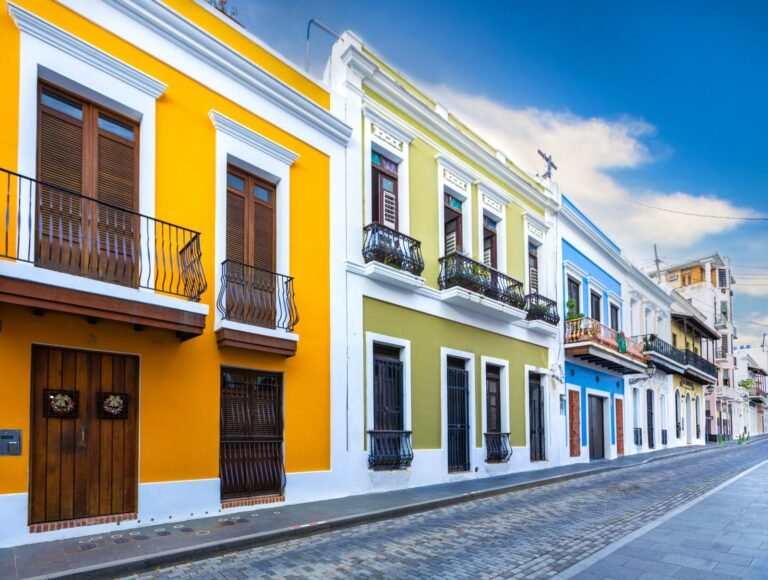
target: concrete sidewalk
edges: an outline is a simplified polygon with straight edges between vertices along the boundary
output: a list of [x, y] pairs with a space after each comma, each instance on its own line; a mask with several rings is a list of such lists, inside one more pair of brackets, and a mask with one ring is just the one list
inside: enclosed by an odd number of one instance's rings
[[244, 548], [354, 525], [414, 513], [517, 490], [537, 487], [695, 453], [713, 453], [725, 451], [729, 446], [699, 446], [686, 448], [667, 449], [605, 461], [517, 473], [498, 477], [443, 484], [381, 493], [352, 496], [338, 499], [284, 506], [278, 504], [256, 510], [129, 529], [108, 534], [35, 544], [0, 550], [0, 578], [54, 577], [77, 575], [83, 577], [99, 577], [148, 569], [163, 565], [212, 555], [218, 552]]
[[768, 462], [763, 462], [718, 487], [691, 504], [627, 536], [558, 575], [559, 579], [574, 578], [593, 580], [608, 578], [633, 579], [664, 578], [768, 578], [768, 520], [764, 517], [768, 506], [763, 484], [768, 474]]

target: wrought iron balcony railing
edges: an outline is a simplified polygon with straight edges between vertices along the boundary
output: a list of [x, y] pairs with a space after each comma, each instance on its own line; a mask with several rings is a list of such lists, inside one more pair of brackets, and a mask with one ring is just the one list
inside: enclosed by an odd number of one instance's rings
[[395, 470], [409, 468], [413, 459], [413, 452], [411, 444], [411, 431], [381, 430], [368, 430], [370, 439], [368, 464], [370, 468], [376, 470]]
[[453, 287], [460, 287], [514, 307], [521, 309], [525, 307], [525, 297], [523, 293], [523, 283], [492, 268], [461, 254], [454, 253], [440, 259], [439, 287], [444, 290]]
[[642, 429], [640, 428], [635, 428], [633, 429], [634, 439], [634, 444], [637, 446], [642, 446], [643, 443], [642, 438]]
[[485, 438], [487, 454], [487, 463], [504, 463], [508, 462], [512, 454], [512, 450], [509, 443], [509, 433], [485, 433]]
[[193, 230], [122, 208], [118, 206], [0, 168], [0, 213], [3, 217], [0, 227], [0, 257], [29, 263], [48, 269], [124, 286], [147, 289], [196, 301], [207, 288], [201, 257], [200, 234]]
[[286, 478], [283, 460], [283, 442], [279, 440], [254, 440], [223, 436], [220, 445], [220, 482], [222, 499], [227, 500], [279, 493], [284, 494]]
[[695, 368], [712, 377], [717, 377], [717, 369], [716, 365], [690, 350], [685, 350], [686, 360], [686, 364]]
[[654, 334], [650, 334], [648, 335], [633, 337], [637, 340], [641, 341], [645, 352], [656, 353], [682, 365], [686, 364], [686, 360], [685, 353], [663, 340], [659, 338]]
[[405, 271], [417, 276], [421, 274], [424, 268], [424, 262], [421, 251], [421, 242], [381, 224], [377, 223], [371, 223], [364, 228], [363, 256], [366, 263], [374, 261]]
[[667, 445], [668, 443], [668, 439], [667, 430], [662, 428], [661, 433], [661, 444], [663, 445]]
[[723, 328], [723, 327], [727, 326], [728, 320], [727, 316], [723, 314], [718, 314], [720, 315], [715, 315], [714, 320], [714, 324], [716, 328]]
[[676, 438], [679, 439], [681, 438], [682, 430], [682, 426], [680, 421], [676, 422]]
[[527, 312], [527, 320], [541, 320], [555, 326], [559, 324], [560, 320], [560, 316], [558, 312], [557, 302], [540, 294], [528, 294], [525, 298], [525, 309]]
[[696, 437], [697, 439], [701, 437], [701, 427], [698, 423], [696, 426]]
[[298, 312], [295, 302], [293, 278], [226, 259], [221, 265], [221, 286], [217, 302], [217, 307], [223, 319], [273, 329], [279, 328], [291, 332], [298, 321]]
[[597, 321], [586, 317], [566, 321], [565, 338], [565, 343], [570, 344], [584, 342], [594, 342], [623, 354], [626, 354], [640, 361], [645, 361], [644, 346], [642, 342], [629, 337], [625, 337], [619, 332]]

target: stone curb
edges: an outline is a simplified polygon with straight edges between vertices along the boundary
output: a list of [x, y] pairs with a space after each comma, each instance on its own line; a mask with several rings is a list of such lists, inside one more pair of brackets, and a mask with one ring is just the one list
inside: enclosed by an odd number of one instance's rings
[[[521, 483], [510, 484], [433, 500], [429, 500], [355, 515], [336, 518], [315, 523], [278, 529], [160, 552], [49, 574], [37, 578], [102, 578], [132, 573], [144, 572], [162, 566], [197, 560], [233, 551], [276, 543], [284, 540], [301, 538], [324, 532], [420, 513], [506, 493], [541, 487], [614, 471], [636, 467], [650, 463], [690, 455], [727, 449], [729, 447], [712, 445], [648, 459], [631, 465], [622, 466], [608, 465], [585, 471], [544, 478]], [[746, 444], [768, 440], [761, 437]]]

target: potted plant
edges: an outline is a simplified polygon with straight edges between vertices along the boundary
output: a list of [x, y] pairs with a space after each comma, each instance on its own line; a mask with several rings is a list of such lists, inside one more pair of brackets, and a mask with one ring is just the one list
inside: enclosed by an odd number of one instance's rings
[[547, 314], [548, 310], [548, 305], [541, 303], [535, 303], [530, 305], [528, 311], [528, 320], [541, 320], [545, 318]]
[[579, 319], [584, 317], [583, 313], [576, 312], [576, 303], [574, 299], [569, 299], [566, 303], [567, 310], [566, 315], [566, 319], [567, 321]]

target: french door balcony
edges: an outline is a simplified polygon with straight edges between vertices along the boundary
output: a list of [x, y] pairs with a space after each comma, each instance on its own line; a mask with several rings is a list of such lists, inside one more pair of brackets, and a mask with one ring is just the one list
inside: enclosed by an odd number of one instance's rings
[[496, 270], [459, 253], [452, 253], [440, 259], [439, 285], [442, 291], [456, 286], [499, 302], [523, 310], [525, 306], [525, 297], [523, 293], [523, 283]]

